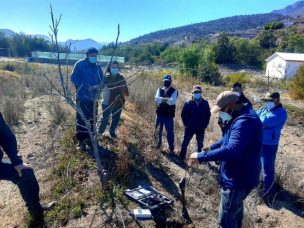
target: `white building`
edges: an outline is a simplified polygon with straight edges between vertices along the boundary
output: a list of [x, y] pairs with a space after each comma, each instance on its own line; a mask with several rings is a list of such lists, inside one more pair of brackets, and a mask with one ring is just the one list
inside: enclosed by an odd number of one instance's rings
[[291, 79], [296, 73], [298, 69], [301, 64], [304, 64], [304, 53], [288, 53], [276, 52], [265, 60], [267, 63], [266, 71], [265, 75], [267, 76], [284, 79]]

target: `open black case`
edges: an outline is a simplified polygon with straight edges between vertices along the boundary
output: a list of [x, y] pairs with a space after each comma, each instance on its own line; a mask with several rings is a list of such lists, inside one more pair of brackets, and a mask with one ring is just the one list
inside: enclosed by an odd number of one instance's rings
[[146, 187], [138, 186], [137, 188], [124, 190], [127, 197], [134, 201], [138, 203], [143, 207], [151, 210], [163, 208], [168, 206], [172, 204], [172, 200], [169, 199], [161, 194], [151, 187]]

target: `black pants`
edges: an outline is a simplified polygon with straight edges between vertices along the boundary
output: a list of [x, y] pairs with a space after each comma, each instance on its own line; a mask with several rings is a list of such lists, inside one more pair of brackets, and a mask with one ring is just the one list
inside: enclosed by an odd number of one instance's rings
[[203, 147], [204, 133], [206, 131], [202, 130], [196, 130], [189, 128], [185, 128], [184, 137], [181, 149], [180, 157], [183, 159], [185, 159], [187, 151], [187, 148], [194, 134], [196, 135], [197, 143], [197, 152], [201, 152]]
[[5, 180], [10, 181], [17, 185], [20, 191], [22, 197], [30, 213], [37, 213], [42, 212], [42, 208], [40, 203], [39, 200], [39, 186], [35, 176], [33, 170], [29, 169], [26, 169], [22, 171], [22, 177], [20, 178], [17, 172], [12, 164], [10, 164], [4, 163], [0, 161], [0, 180]]
[[[94, 101], [77, 101], [78, 109], [79, 107], [82, 111], [86, 119], [90, 121], [91, 129], [93, 132], [93, 127], [94, 119], [93, 121], [94, 105]], [[76, 137], [78, 141], [82, 142], [85, 140], [90, 138], [89, 135], [89, 133], [86, 127], [85, 128], [85, 123], [81, 117], [79, 113], [77, 113], [76, 116]], [[96, 112], [97, 110], [97, 106], [95, 111]]]

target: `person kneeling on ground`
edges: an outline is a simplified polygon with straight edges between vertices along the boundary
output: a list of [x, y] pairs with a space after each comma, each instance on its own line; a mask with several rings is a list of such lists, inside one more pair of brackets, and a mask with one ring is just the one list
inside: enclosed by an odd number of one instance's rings
[[185, 127], [184, 138], [181, 149], [180, 155], [180, 159], [183, 160], [185, 159], [188, 145], [190, 142], [194, 134], [196, 135], [197, 143], [197, 152], [201, 152], [203, 147], [203, 143], [205, 131], [209, 123], [210, 118], [211, 114], [210, 113], [210, 109], [208, 101], [204, 100], [202, 97], [202, 90], [201, 86], [195, 85], [192, 90], [192, 99], [186, 102], [183, 107], [181, 115], [184, 126]]
[[[17, 144], [15, 136], [12, 132], [9, 127], [5, 122], [3, 117], [0, 112], [0, 175], [0, 180], [5, 180], [10, 181], [17, 185], [20, 191], [22, 197], [25, 202], [31, 217], [31, 221], [32, 227], [38, 227], [43, 225], [43, 209], [40, 203], [39, 198], [39, 186], [33, 171], [28, 165], [26, 165], [18, 155]], [[10, 160], [10, 163], [2, 161], [3, 155], [3, 151], [5, 152]]]
[[220, 227], [242, 227], [243, 211], [243, 202], [250, 192], [254, 188], [259, 184], [259, 177], [261, 169], [260, 160], [263, 132], [262, 124], [258, 115], [251, 107], [239, 101], [239, 96], [230, 90], [220, 93], [216, 100], [216, 104], [211, 111], [212, 113], [219, 112], [219, 118], [222, 119], [221, 122], [226, 124], [225, 130], [222, 138], [211, 146], [203, 149], [206, 152], [195, 153], [191, 154], [189, 161], [189, 165], [206, 161], [220, 161], [221, 195], [219, 214], [219, 223]]

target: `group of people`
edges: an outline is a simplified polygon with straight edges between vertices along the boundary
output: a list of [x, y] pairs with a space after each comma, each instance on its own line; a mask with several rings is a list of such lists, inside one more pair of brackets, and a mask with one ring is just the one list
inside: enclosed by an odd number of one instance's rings
[[[287, 120], [287, 113], [280, 101], [280, 94], [276, 92], [266, 94], [264, 99], [265, 105], [256, 112], [253, 108], [251, 103], [244, 95], [241, 83], [236, 82], [229, 91], [225, 91], [219, 94], [216, 99], [216, 104], [211, 110], [208, 102], [203, 96], [203, 88], [198, 85], [193, 86], [191, 98], [183, 105], [181, 116], [184, 127], [184, 137], [179, 156], [180, 161], [186, 160], [187, 147], [193, 136], [196, 135], [197, 145], [197, 152], [190, 154], [188, 162], [189, 166], [209, 161], [220, 161], [221, 195], [219, 218], [220, 227], [241, 227], [243, 215], [243, 202], [252, 189], [258, 186], [261, 167], [263, 168], [264, 195], [271, 195], [274, 190], [275, 168], [275, 160], [282, 128]], [[71, 80], [75, 86], [76, 90], [77, 116], [76, 137], [78, 142], [77, 149], [84, 150], [90, 145], [87, 119], [91, 128], [97, 115], [96, 99], [103, 93], [102, 109], [103, 113], [98, 132], [101, 136], [105, 132], [110, 116], [112, 120], [109, 129], [110, 137], [117, 138], [116, 131], [125, 102], [125, 98], [129, 95], [128, 89], [125, 79], [119, 72], [119, 66], [118, 62], [113, 62], [108, 66], [105, 75], [97, 61], [98, 50], [91, 48], [86, 51], [86, 58], [77, 62], [71, 76]], [[40, 224], [43, 220], [43, 208], [39, 201], [39, 186], [33, 171], [18, 155], [16, 138], [0, 114], [0, 180], [8, 180], [18, 185], [21, 194], [35, 224]], [[155, 132], [157, 133], [157, 149], [162, 147], [162, 133], [165, 125], [167, 133], [167, 139], [169, 147], [169, 154], [173, 155], [175, 147], [174, 142], [174, 121], [178, 91], [172, 86], [172, 77], [168, 75], [163, 75], [163, 86], [158, 89], [155, 96], [156, 110]], [[211, 113], [218, 113], [218, 124], [222, 131], [222, 137], [212, 145], [208, 146], [203, 145], [205, 130], [209, 124]], [[10, 159], [9, 163], [2, 161], [3, 151], [7, 154]]]
[[[287, 113], [280, 101], [280, 94], [277, 92], [267, 93], [263, 99], [266, 104], [256, 112], [253, 108], [252, 104], [246, 97], [243, 92], [242, 84], [237, 82], [232, 85], [231, 91], [224, 91], [217, 96], [216, 105], [210, 110], [208, 102], [203, 98], [201, 86], [195, 85], [192, 90], [192, 98], [185, 103], [182, 110], [181, 115], [184, 126], [184, 137], [179, 157], [182, 162], [185, 158], [188, 144], [195, 133], [197, 141], [197, 152], [191, 154], [188, 161], [188, 165], [190, 166], [204, 162], [213, 161], [220, 162], [221, 196], [219, 214], [219, 221], [220, 227], [241, 227], [243, 215], [243, 201], [248, 195], [260, 182], [260, 178], [261, 166], [263, 169], [263, 197], [266, 199], [272, 196], [274, 191], [275, 175], [275, 160], [278, 149], [281, 131], [287, 119]], [[161, 144], [163, 125], [165, 125], [167, 132], [167, 138], [170, 154], [174, 154], [174, 136], [173, 119], [175, 115], [176, 101], [178, 93], [172, 86], [172, 77], [166, 74], [163, 78], [163, 87], [158, 89], [155, 97], [155, 101], [157, 105], [156, 129], [158, 129], [158, 148]], [[218, 113], [218, 124], [222, 131], [222, 137], [212, 145], [204, 147], [203, 142], [205, 130], [209, 123], [211, 113]]]

